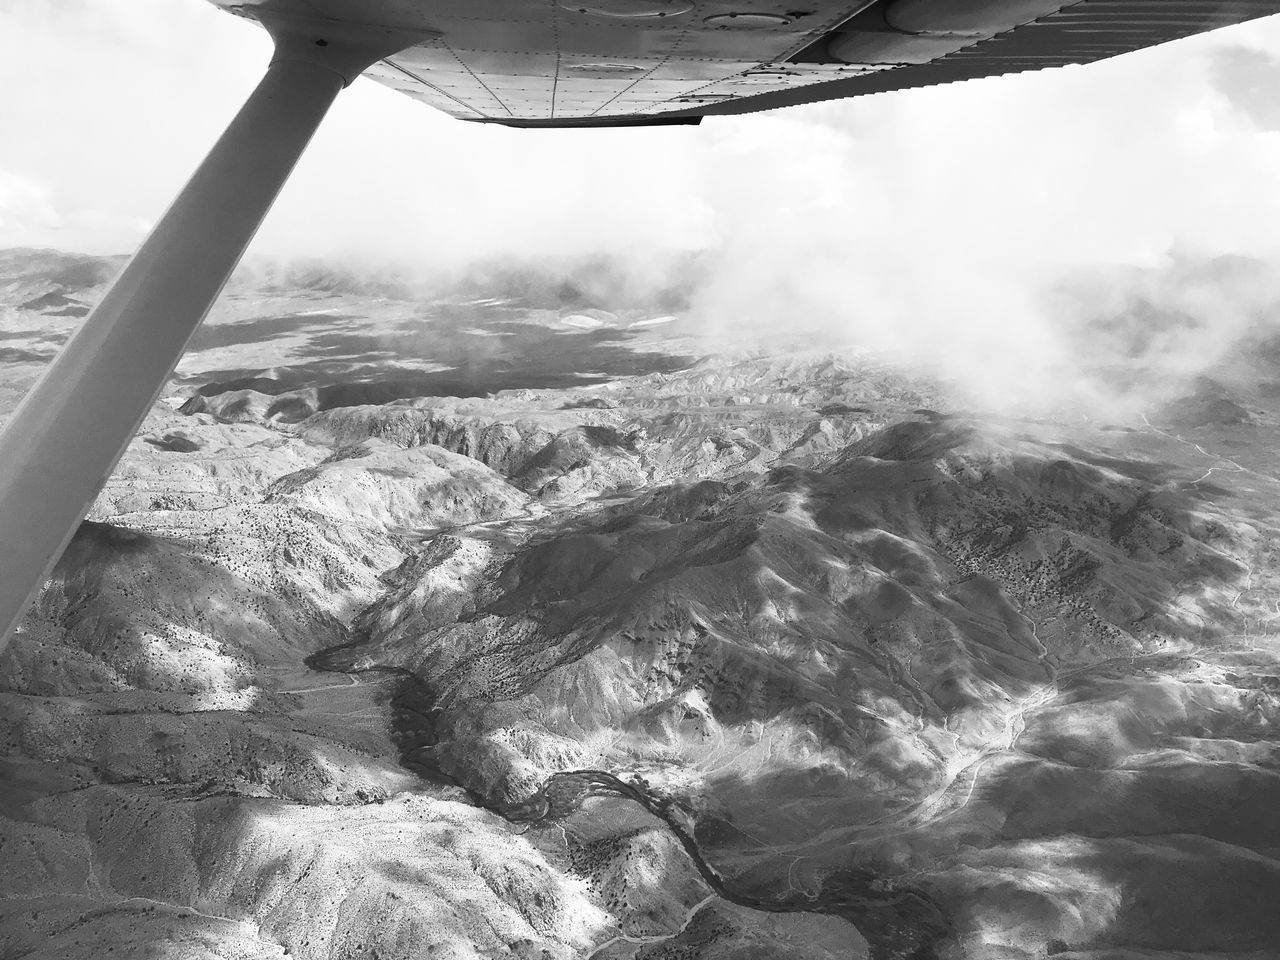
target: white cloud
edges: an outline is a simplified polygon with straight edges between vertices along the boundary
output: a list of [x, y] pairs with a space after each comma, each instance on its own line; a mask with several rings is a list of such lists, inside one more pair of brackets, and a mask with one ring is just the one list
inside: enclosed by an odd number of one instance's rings
[[48, 197], [47, 192], [40, 184], [0, 169], [0, 232], [20, 236], [40, 234], [57, 225], [57, 214]]
[[[659, 264], [668, 249], [710, 248], [718, 265], [700, 303], [704, 318], [729, 330], [800, 330], [933, 354], [1003, 395], [1016, 383], [1043, 383], [1076, 348], [1055, 292], [1062, 280], [1107, 267], [1153, 267], [1230, 253], [1280, 259], [1280, 140], [1268, 106], [1280, 21], [1274, 18], [1095, 65], [706, 122], [702, 127], [600, 131], [515, 131], [458, 122], [364, 80], [343, 94], [255, 243], [257, 253], [405, 262], [431, 272], [490, 255], [604, 252], [634, 263]], [[62, 0], [46, 4], [0, 3], [0, 81], [11, 95], [0, 101], [0, 125], [8, 134], [4, 165], [15, 182], [40, 183], [46, 208], [60, 212], [60, 246], [116, 252], [137, 243], [137, 224], [159, 214], [260, 74], [268, 48], [259, 30], [195, 0]], [[29, 243], [29, 215], [0, 224], [0, 244]]]
[[[919, 355], [941, 363], [985, 401], [1063, 399], [1064, 394], [1099, 388], [1083, 368], [1101, 361], [1082, 333], [1093, 319], [1078, 312], [1127, 304], [1056, 295], [1064, 280], [1130, 284], [1138, 274], [1114, 267], [1157, 268], [1237, 253], [1275, 261], [1280, 255], [1280, 137], [1262, 128], [1218, 84], [1224, 51], [1278, 37], [1280, 23], [1269, 21], [1095, 65], [799, 109], [725, 130], [724, 143], [740, 161], [711, 188], [722, 263], [701, 303], [706, 317], [741, 339], [745, 330], [788, 331], [811, 343], [815, 335]], [[1229, 276], [1195, 307], [1209, 320], [1203, 333], [1227, 347], [1261, 307], [1255, 291], [1236, 299]], [[1175, 358], [1172, 343], [1160, 360], [1184, 374], [1212, 356], [1202, 339], [1176, 342], [1188, 352]], [[1232, 299], [1248, 300], [1249, 309], [1233, 309]]]

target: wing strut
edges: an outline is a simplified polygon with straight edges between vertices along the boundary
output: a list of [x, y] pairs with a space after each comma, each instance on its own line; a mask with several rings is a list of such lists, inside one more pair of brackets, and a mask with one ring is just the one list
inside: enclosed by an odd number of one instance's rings
[[28, 603], [45, 581], [160, 392], [338, 93], [371, 63], [423, 40], [422, 31], [399, 31], [293, 18], [265, 24], [275, 38], [275, 54], [266, 74], [199, 168], [105, 295], [0, 430], [0, 652]]

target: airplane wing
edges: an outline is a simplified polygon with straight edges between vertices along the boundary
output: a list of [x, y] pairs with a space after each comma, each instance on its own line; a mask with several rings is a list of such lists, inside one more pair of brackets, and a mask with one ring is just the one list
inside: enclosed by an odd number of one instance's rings
[[1280, 11], [1280, 0], [875, 0], [443, 0], [262, 0], [214, 3], [251, 18], [291, 9], [318, 20], [359, 21], [432, 31], [432, 38], [374, 64], [365, 75], [462, 119], [526, 127], [615, 126], [697, 122], [702, 116], [734, 114], [1098, 60]]

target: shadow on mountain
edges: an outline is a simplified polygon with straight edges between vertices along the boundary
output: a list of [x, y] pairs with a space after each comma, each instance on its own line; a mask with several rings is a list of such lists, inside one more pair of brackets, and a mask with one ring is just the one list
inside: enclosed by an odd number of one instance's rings
[[66, 334], [36, 329], [0, 331], [0, 341], [11, 340], [21, 340], [25, 341], [40, 340], [55, 340], [59, 343], [66, 338]]
[[0, 347], [0, 363], [44, 363], [52, 360], [55, 355], [55, 351], [36, 351], [23, 348], [5, 347]]
[[89, 311], [89, 307], [77, 300], [56, 292], [51, 292], [31, 299], [19, 304], [18, 309], [35, 312], [42, 312], [54, 316], [85, 316]]
[[473, 264], [453, 281], [449, 291], [461, 295], [516, 298], [532, 307], [555, 309], [638, 309], [669, 313], [686, 310], [705, 275], [707, 267], [701, 254], [685, 253], [668, 259], [659, 270], [637, 270], [631, 262], [603, 255], [564, 259], [546, 258], [521, 261], [509, 258]]
[[[245, 533], [262, 538], [256, 548], [237, 535], [224, 547], [215, 537], [162, 535], [101, 523], [83, 522], [4, 657], [5, 698], [0, 698], [0, 719], [11, 722], [25, 714], [27, 762], [44, 763], [73, 789], [98, 783], [163, 784], [197, 791], [277, 798], [303, 803], [361, 803], [390, 796], [415, 782], [394, 760], [402, 740], [389, 738], [375, 717], [400, 710], [400, 693], [373, 684], [327, 687], [323, 675], [305, 676], [301, 661], [318, 648], [350, 638], [343, 624], [311, 598], [314, 570], [335, 568], [318, 537], [309, 544], [272, 521], [277, 510], [246, 514]], [[275, 691], [268, 677], [301, 674], [291, 687], [314, 688], [314, 696]], [[222, 512], [223, 523], [235, 525], [235, 513]], [[51, 698], [33, 711], [37, 697]]]
[[325, 315], [321, 316], [287, 315], [260, 317], [245, 321], [200, 325], [188, 348], [193, 351], [266, 343], [282, 337], [312, 335], [312, 331], [323, 331], [352, 318], [346, 315]]
[[193, 453], [203, 448], [204, 443], [178, 433], [168, 433], [161, 437], [143, 437], [144, 442], [156, 448], [166, 452], [181, 453]]
[[[631, 334], [608, 330], [567, 333], [532, 324], [512, 323], [499, 326], [493, 335], [467, 335], [463, 330], [436, 341], [431, 324], [421, 333], [401, 337], [373, 336], [360, 333], [327, 333], [313, 339], [306, 352], [326, 358], [274, 369], [270, 378], [262, 376], [261, 370], [220, 370], [203, 373], [199, 379], [208, 380], [196, 391], [204, 398], [246, 389], [273, 396], [306, 389], [316, 390], [314, 411], [430, 396], [482, 397], [504, 390], [569, 388], [651, 373], [669, 373], [689, 368], [696, 357], [635, 348]], [[427, 371], [403, 364], [409, 356], [448, 368]]]
[[128, 258], [124, 256], [94, 256], [70, 253], [49, 249], [23, 248], [0, 249], [0, 284], [12, 282], [32, 284], [45, 283], [72, 291], [78, 291], [97, 286], [111, 280], [121, 269]]
[[[1062, 445], [1000, 444], [966, 421], [898, 423], [847, 447], [820, 468], [782, 467], [738, 483], [678, 483], [558, 524], [461, 583], [449, 566], [461, 543], [405, 565], [387, 595], [362, 616], [374, 635], [368, 657], [392, 661], [404, 654], [438, 696], [441, 758], [458, 780], [489, 799], [526, 795], [533, 769], [599, 730], [626, 730], [629, 765], [654, 755], [666, 762], [713, 764], [697, 790], [701, 810], [734, 828], [723, 832], [737, 863], [776, 856], [739, 838], [767, 836], [772, 844], [813, 844], [835, 824], [904, 823], [882, 863], [891, 881], [919, 830], [926, 858], [933, 854], [931, 824], [964, 808], [967, 788], [982, 808], [1002, 810], [992, 827], [956, 825], [976, 859], [1009, 844], [1101, 831], [1109, 819], [1130, 832], [1191, 830], [1226, 816], [1223, 798], [1237, 795], [1252, 813], [1280, 799], [1267, 780], [1193, 766], [1151, 773], [1150, 787], [1132, 772], [1070, 773], [1073, 754], [1022, 772], [979, 777], [987, 757], [1011, 757], [1009, 711], [1050, 688], [1059, 672], [1138, 655], [1149, 643], [1212, 641], [1240, 623], [1232, 601], [1249, 573], [1232, 555], [1246, 552], [1205, 492], [1178, 484], [1176, 468]], [[1125, 735], [1137, 753], [1159, 745], [1142, 727], [1195, 736], [1208, 724], [1193, 708], [1204, 689], [1147, 688], [1131, 676], [1085, 695], [1070, 717], [1100, 716], [1075, 738], [1094, 747]], [[911, 923], [891, 910], [872, 922], [881, 956], [896, 956]], [[524, 746], [499, 745], [484, 732], [510, 724], [512, 702], [519, 702]], [[982, 897], [948, 897], [943, 877], [938, 900], [963, 920]], [[1003, 905], [1013, 927], [1038, 894], [1026, 893]], [[1194, 823], [1173, 808], [1200, 795], [1203, 799]], [[1221, 734], [1242, 739], [1259, 733], [1244, 726]], [[1043, 737], [1071, 730], [1064, 716]]]
[[[1175, 750], [1159, 761], [1131, 754], [1121, 766], [1106, 769], [1019, 757], [991, 770], [976, 785], [970, 804], [952, 823], [925, 823], [913, 832], [865, 845], [868, 861], [881, 861], [911, 847], [934, 862], [919, 881], [954, 918], [960, 937], [1025, 949], [1038, 947], [1054, 957], [1110, 956], [1109, 949], [1194, 955], [1269, 956], [1280, 935], [1280, 922], [1272, 906], [1280, 892], [1280, 866], [1271, 855], [1278, 841], [1273, 811], [1280, 792], [1280, 777], [1274, 772], [1194, 760]], [[1144, 721], [1148, 734], [1159, 729], [1160, 717]], [[1038, 942], [1024, 939], [1029, 923], [1038, 931]], [[1170, 745], [1187, 740], [1169, 736]]]

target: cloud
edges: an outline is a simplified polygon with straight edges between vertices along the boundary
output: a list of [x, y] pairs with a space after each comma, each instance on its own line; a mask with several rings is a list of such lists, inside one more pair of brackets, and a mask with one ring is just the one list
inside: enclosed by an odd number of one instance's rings
[[1275, 94], [1280, 85], [1280, 60], [1265, 50], [1232, 44], [1214, 51], [1211, 58], [1211, 77], [1217, 89], [1260, 130], [1280, 131], [1280, 99]]
[[135, 0], [125, 4], [99, 0], [51, 0], [45, 3], [0, 0], [0, 125], [5, 145], [3, 162], [7, 175], [40, 185], [63, 228], [58, 234], [30, 233], [22, 222], [0, 225], [0, 245], [52, 244], [90, 252], [116, 253], [133, 249], [144, 235], [142, 228], [161, 214], [256, 81], [269, 49], [264, 37], [206, 3]]
[[[1257, 125], [1240, 102], [1219, 90], [1223, 61], [1239, 54], [1241, 37], [1259, 43], [1277, 35], [1277, 23], [1269, 22], [1085, 67], [999, 79], [784, 112], [723, 131], [724, 146], [737, 160], [707, 188], [718, 231], [717, 265], [698, 305], [705, 319], [737, 342], [752, 334], [887, 350], [941, 367], [977, 402], [1002, 405], [1118, 402], [1107, 368], [1127, 364], [1131, 381], [1145, 368], [1154, 388], [1147, 394], [1131, 382], [1126, 399], [1140, 406], [1217, 359], [1255, 320], [1277, 286], [1275, 265], [1280, 256], [1280, 139]], [[1190, 313], [1196, 323], [1141, 355], [1110, 356], [1120, 341], [1098, 336], [1098, 327], [1140, 303], [1156, 325], [1167, 310]], [[1195, 269], [1233, 254], [1254, 258], [1263, 277]]]
[[[1124, 338], [1098, 335], [1098, 315], [1135, 302], [1132, 283], [1197, 311], [1204, 337], [1169, 337], [1145, 359], [1179, 371], [1195, 369], [1214, 333], [1233, 337], [1252, 322], [1253, 300], [1236, 310], [1231, 276], [1216, 279], [1189, 303], [1182, 287], [1149, 279], [1223, 257], [1246, 255], [1265, 265], [1280, 259], [1280, 143], [1271, 93], [1280, 21], [1274, 18], [1093, 65], [705, 122], [700, 128], [516, 132], [455, 121], [373, 83], [361, 80], [341, 97], [254, 244], [257, 255], [325, 258], [441, 276], [482, 260], [605, 256], [658, 280], [688, 251], [702, 251], [706, 273], [695, 307], [705, 326], [733, 346], [786, 334], [811, 345], [855, 344], [906, 354], [942, 366], [987, 402], [1054, 401], [1098, 391], [1099, 344], [1122, 350]], [[266, 39], [254, 27], [197, 2], [65, 0], [61, 3], [0, 5], [0, 78], [14, 95], [0, 102], [0, 124], [10, 134], [5, 167], [19, 182], [38, 183], [64, 226], [59, 245], [115, 252], [137, 243], [139, 222], [156, 217], [259, 76], [266, 58]], [[0, 244], [25, 243], [30, 227], [12, 219], [0, 229]], [[76, 70], [50, 71], [50, 50]]]
[[19, 236], [37, 235], [56, 225], [58, 217], [45, 189], [40, 184], [0, 169], [0, 232], [8, 233]]

